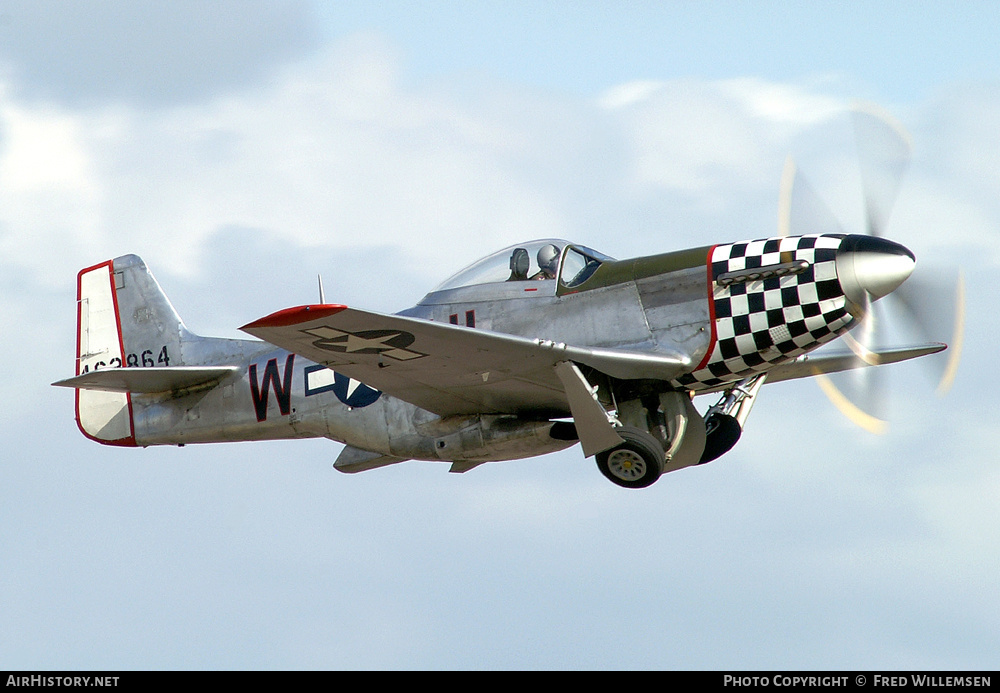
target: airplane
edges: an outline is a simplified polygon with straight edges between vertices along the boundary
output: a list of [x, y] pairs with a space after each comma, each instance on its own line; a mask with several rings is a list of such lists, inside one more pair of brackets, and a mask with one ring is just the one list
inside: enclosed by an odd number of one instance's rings
[[[763, 384], [903, 361], [936, 353], [947, 347], [934, 341], [914, 346], [812, 353], [870, 319], [874, 302], [895, 292], [915, 269], [915, 255], [904, 246], [881, 236], [880, 220], [865, 234], [822, 231], [725, 243], [619, 260], [580, 244], [558, 239], [539, 239], [498, 250], [453, 275], [411, 307], [392, 316], [325, 301], [321, 281], [319, 302], [279, 310], [240, 328], [255, 339], [206, 338], [189, 332], [143, 260], [130, 254], [84, 268], [77, 274], [77, 375], [53, 384], [75, 389], [76, 424], [87, 438], [106, 445], [139, 446], [323, 437], [345, 444], [333, 467], [352, 474], [413, 459], [449, 462], [451, 472], [464, 472], [486, 462], [535, 457], [579, 444], [608, 480], [624, 488], [645, 488], [669, 472], [710, 462], [734, 448]], [[693, 402], [700, 395], [717, 395], [718, 401], [701, 414]]]

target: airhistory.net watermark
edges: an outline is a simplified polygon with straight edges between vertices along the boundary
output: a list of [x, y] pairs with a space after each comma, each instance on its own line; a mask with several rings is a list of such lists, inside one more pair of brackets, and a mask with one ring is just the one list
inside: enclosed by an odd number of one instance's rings
[[42, 675], [8, 675], [4, 684], [8, 687], [111, 687], [117, 687], [120, 676], [64, 676]]

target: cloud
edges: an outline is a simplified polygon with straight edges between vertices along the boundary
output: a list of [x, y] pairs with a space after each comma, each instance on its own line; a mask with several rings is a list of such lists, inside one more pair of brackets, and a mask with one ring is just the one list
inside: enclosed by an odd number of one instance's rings
[[[64, 274], [75, 270], [82, 253], [104, 258], [127, 250], [149, 256], [170, 272], [201, 273], [203, 253], [217, 233], [271, 234], [303, 248], [357, 249], [389, 245], [427, 270], [430, 285], [492, 249], [534, 237], [570, 237], [617, 256], [640, 254], [731, 238], [766, 236], [776, 229], [778, 182], [786, 153], [810, 137], [804, 170], [835, 173], [815, 177], [816, 186], [835, 210], [848, 210], [846, 230], [860, 230], [851, 220], [861, 215], [857, 182], [841, 174], [852, 158], [849, 147], [821, 149], [825, 124], [835, 120], [839, 99], [799, 87], [754, 80], [644, 82], [622, 85], [594, 101], [522, 91], [489, 80], [415, 87], [400, 79], [399, 55], [374, 34], [357, 34], [276, 69], [271, 80], [236, 92], [222, 90], [196, 104], [154, 109], [121, 103], [70, 107], [19, 100], [9, 83], [0, 113], [0, 178], [7, 202], [0, 211], [0, 248], [14, 264], [29, 256], [33, 238], [56, 233], [49, 265]], [[929, 192], [900, 214], [918, 214], [927, 227]], [[991, 217], [963, 225], [987, 233]], [[609, 246], [607, 228], [624, 230]], [[963, 217], [983, 211], [972, 203]]]
[[[568, 230], [559, 210], [524, 173], [540, 158], [551, 168], [563, 165], [536, 153], [541, 139], [551, 132], [532, 132], [517, 100], [500, 96], [489, 113], [483, 105], [471, 107], [466, 96], [409, 93], [395, 84], [393, 58], [377, 41], [355, 38], [286, 73], [283, 80], [255, 90], [183, 108], [152, 110], [120, 106], [56, 111], [47, 106], [10, 105], [4, 112], [0, 169], [8, 181], [21, 181], [8, 189], [11, 203], [0, 214], [8, 231], [4, 240], [8, 257], [19, 257], [42, 226], [54, 233], [61, 226], [77, 258], [84, 236], [95, 253], [117, 252], [126, 242], [139, 251], [149, 247], [170, 248], [164, 259], [174, 268], [195, 267], [205, 242], [221, 228], [245, 228], [277, 232], [300, 245], [346, 248], [388, 244], [400, 245], [423, 261], [442, 260], [440, 277], [450, 273], [482, 252], [468, 240], [485, 236], [511, 243], [526, 237], [561, 235]], [[39, 196], [58, 196], [63, 202], [59, 220], [48, 217]], [[542, 128], [568, 127], [566, 119], [548, 122], [541, 120]], [[44, 160], [30, 155], [42, 138]], [[32, 184], [41, 169], [46, 176]]]
[[845, 103], [841, 99], [790, 85], [769, 83], [756, 77], [708, 82], [690, 79], [660, 82], [647, 80], [626, 83], [609, 89], [599, 99], [600, 105], [617, 115], [628, 125], [638, 164], [637, 176], [640, 182], [695, 193], [704, 191], [713, 178], [760, 172], [761, 165], [770, 165], [769, 159], [796, 134], [843, 113]]
[[108, 0], [80, 0], [69, 3], [52, 0], [8, 0], [0, 12], [0, 65], [5, 65], [13, 80], [13, 91], [22, 98], [74, 105], [112, 101], [154, 107], [200, 100], [219, 91], [244, 87], [268, 76], [277, 65], [303, 56], [317, 41], [310, 4], [299, 0], [216, 0], [210, 3], [193, 0], [177, 0], [166, 3], [151, 1], [119, 3]]

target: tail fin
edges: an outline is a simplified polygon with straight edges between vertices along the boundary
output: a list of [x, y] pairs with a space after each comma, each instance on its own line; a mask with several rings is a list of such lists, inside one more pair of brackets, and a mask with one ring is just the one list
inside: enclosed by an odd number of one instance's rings
[[[188, 333], [173, 307], [141, 259], [134, 255], [127, 255], [81, 270], [78, 275], [78, 317], [76, 374], [80, 375], [100, 368], [183, 365], [182, 342]], [[85, 436], [104, 444], [128, 446], [136, 446], [132, 414], [131, 394], [124, 392], [108, 392], [84, 389], [76, 389], [76, 416], [79, 427]]]

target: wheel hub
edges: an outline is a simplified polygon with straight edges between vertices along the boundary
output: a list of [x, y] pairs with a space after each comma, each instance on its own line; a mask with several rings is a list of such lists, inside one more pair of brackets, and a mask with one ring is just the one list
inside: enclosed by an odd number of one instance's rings
[[646, 472], [646, 465], [645, 461], [641, 455], [634, 451], [626, 449], [613, 451], [608, 459], [608, 469], [615, 477], [627, 481], [632, 481], [641, 478]]

